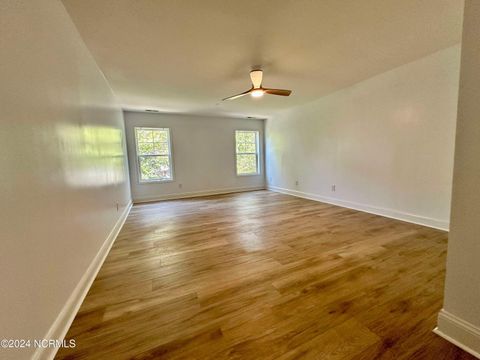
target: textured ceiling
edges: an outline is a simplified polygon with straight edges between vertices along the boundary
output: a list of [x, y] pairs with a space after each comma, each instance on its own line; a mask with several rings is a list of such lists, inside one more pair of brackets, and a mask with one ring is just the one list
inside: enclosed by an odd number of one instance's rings
[[[210, 114], [269, 116], [276, 111], [311, 101], [334, 91], [460, 42], [463, 0], [259, 0], [255, 1], [209, 0], [63, 0], [64, 4], [86, 43], [111, 85], [122, 107], [126, 109], [154, 108], [162, 111]], [[294, 93], [288, 98], [270, 95], [255, 100], [249, 96], [230, 102], [219, 102], [223, 98], [250, 88], [249, 71], [258, 67], [264, 69], [264, 86], [292, 89]]]

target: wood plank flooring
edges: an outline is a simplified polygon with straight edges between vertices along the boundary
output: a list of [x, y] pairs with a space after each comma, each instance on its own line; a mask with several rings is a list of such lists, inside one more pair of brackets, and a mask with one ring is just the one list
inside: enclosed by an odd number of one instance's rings
[[60, 350], [56, 359], [367, 359], [475, 359], [431, 332], [442, 304], [447, 236], [445, 232], [330, 205], [266, 191], [251, 192], [135, 205], [72, 325], [67, 336], [76, 340], [76, 348]]

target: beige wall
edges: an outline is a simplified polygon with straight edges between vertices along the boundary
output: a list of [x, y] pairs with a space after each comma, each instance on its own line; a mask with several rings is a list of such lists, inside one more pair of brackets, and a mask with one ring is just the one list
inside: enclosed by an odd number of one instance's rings
[[449, 238], [444, 307], [439, 317], [439, 331], [443, 335], [475, 352], [480, 358], [480, 199], [480, 0], [467, 0], [465, 10], [460, 83], [453, 183], [451, 227]]
[[[37, 339], [45, 336], [130, 200], [129, 184], [126, 163], [122, 112], [115, 104], [111, 91], [59, 0], [0, 0], [0, 230], [1, 234], [0, 271], [2, 278], [0, 294], [0, 338], [17, 339]], [[28, 359], [34, 349], [14, 350], [0, 350], [0, 358]]]
[[457, 45], [371, 78], [310, 103], [281, 112], [266, 122], [266, 145], [267, 181], [270, 187], [282, 191], [361, 210], [441, 228], [448, 228], [450, 203], [459, 72], [460, 46]]
[[[153, 200], [162, 198], [212, 193], [235, 190], [261, 188], [265, 187], [263, 152], [263, 134], [264, 120], [167, 114], [155, 114], [139, 112], [125, 112], [125, 119], [130, 169], [132, 196], [135, 201]], [[136, 165], [134, 127], [170, 127], [173, 152], [174, 174], [174, 181], [162, 183], [139, 183]], [[235, 130], [257, 130], [260, 134], [260, 174], [251, 176], [237, 176], [235, 170], [235, 149], [234, 134]]]

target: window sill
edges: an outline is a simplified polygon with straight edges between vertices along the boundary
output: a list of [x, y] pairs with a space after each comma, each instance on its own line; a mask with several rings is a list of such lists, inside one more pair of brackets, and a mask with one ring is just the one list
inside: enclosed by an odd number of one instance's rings
[[259, 176], [262, 174], [260, 173], [252, 173], [250, 174], [236, 174], [237, 177], [254, 176]]
[[141, 185], [146, 184], [163, 183], [169, 183], [174, 182], [174, 179], [170, 179], [166, 180], [145, 180], [139, 181], [137, 182]]

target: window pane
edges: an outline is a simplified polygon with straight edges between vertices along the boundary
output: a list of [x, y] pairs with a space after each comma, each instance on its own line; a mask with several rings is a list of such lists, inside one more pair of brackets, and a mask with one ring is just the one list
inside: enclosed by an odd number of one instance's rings
[[142, 129], [136, 129], [137, 141], [138, 142], [152, 142], [153, 140], [153, 132], [152, 130]]
[[239, 143], [256, 143], [256, 131], [236, 131], [236, 142]]
[[243, 155], [237, 155], [237, 174], [250, 174], [257, 173], [257, 156], [254, 154], [245, 154]]
[[153, 131], [153, 140], [156, 142], [167, 142], [168, 140], [168, 130], [156, 129], [154, 130]]
[[148, 156], [144, 157], [139, 155], [140, 176], [141, 180], [166, 180], [171, 179], [171, 170], [168, 156]]
[[250, 143], [256, 143], [256, 133], [252, 131], [253, 132], [244, 132], [244, 141]]
[[152, 143], [138, 143], [138, 155], [146, 155], [155, 154], [154, 151], [154, 144]]
[[164, 142], [162, 143], [156, 143], [154, 146], [155, 154], [163, 155], [167, 155], [169, 154], [169, 150], [168, 143]]
[[256, 153], [256, 143], [250, 144], [252, 143], [237, 143], [237, 153]]
[[237, 154], [240, 153], [244, 153], [245, 151], [245, 144], [243, 143], [237, 143], [236, 146], [236, 150]]
[[236, 137], [236, 143], [245, 142], [245, 133], [241, 131], [236, 131], [235, 135]]
[[256, 147], [256, 143], [248, 143], [244, 145], [245, 151], [246, 152], [251, 153], [255, 153], [257, 152]]

